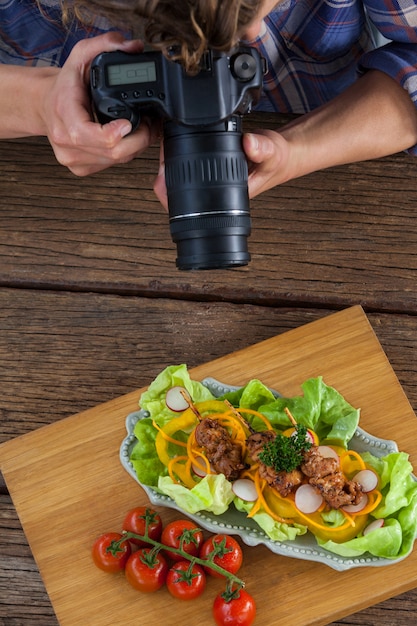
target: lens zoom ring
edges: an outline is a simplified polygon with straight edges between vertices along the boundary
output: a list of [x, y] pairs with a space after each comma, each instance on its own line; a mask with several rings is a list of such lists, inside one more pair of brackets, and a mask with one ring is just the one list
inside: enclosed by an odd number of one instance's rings
[[227, 183], [229, 184], [246, 182], [248, 174], [246, 160], [238, 156], [224, 156], [219, 156], [207, 157], [199, 156], [193, 159], [188, 158], [180, 159], [176, 159], [166, 163], [166, 183], [169, 188], [173, 188], [194, 185]]

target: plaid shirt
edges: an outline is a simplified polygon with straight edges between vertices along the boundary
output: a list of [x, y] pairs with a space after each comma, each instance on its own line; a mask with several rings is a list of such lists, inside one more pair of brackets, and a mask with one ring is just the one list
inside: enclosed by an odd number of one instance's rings
[[[356, 80], [359, 74], [367, 69], [378, 69], [388, 74], [406, 89], [417, 107], [417, 4], [415, 0], [282, 0], [265, 19], [262, 35], [253, 42], [267, 61], [268, 70], [265, 76], [263, 95], [257, 109], [281, 112], [304, 113], [330, 100], [343, 91]], [[76, 42], [83, 38], [95, 36], [110, 29], [104, 20], [98, 19], [92, 26], [84, 26], [75, 22], [67, 29], [61, 25], [59, 0], [42, 0], [43, 15], [39, 10], [35, 0], [0, 0], [0, 63], [35, 65], [62, 65]], [[374, 36], [375, 28], [390, 42], [378, 48]], [[417, 147], [410, 150], [417, 155]]]
[[0, 63], [31, 66], [62, 66], [74, 45], [80, 40], [98, 35], [110, 30], [108, 23], [103, 19], [96, 20], [93, 25], [84, 26], [74, 20], [70, 25], [63, 26], [61, 8], [59, 0], [41, 0], [41, 11], [36, 0], [0, 0]]

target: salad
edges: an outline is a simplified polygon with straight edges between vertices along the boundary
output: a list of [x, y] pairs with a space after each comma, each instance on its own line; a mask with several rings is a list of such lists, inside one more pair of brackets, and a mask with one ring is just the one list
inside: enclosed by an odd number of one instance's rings
[[[381, 458], [366, 452], [358, 454], [349, 446], [359, 424], [360, 411], [349, 404], [337, 390], [325, 384], [321, 377], [311, 378], [302, 384], [303, 395], [290, 398], [278, 397], [259, 380], [251, 380], [243, 387], [217, 398], [200, 382], [192, 380], [185, 365], [166, 367], [141, 396], [139, 404], [150, 416], [136, 422], [134, 434], [137, 441], [130, 453], [130, 461], [140, 482], [172, 498], [179, 507], [190, 514], [205, 510], [219, 516], [232, 506], [251, 518], [274, 541], [291, 541], [309, 532], [313, 534], [319, 547], [344, 557], [356, 557], [366, 553], [386, 559], [397, 559], [410, 553], [417, 531], [417, 485], [407, 453], [392, 452]], [[274, 440], [301, 441], [299, 435], [303, 433], [302, 440], [308, 442], [302, 452], [304, 460], [310, 454], [304, 450], [320, 451], [326, 458], [337, 458], [338, 476], [342, 475], [348, 485], [361, 483], [360, 492], [354, 503], [334, 507], [320, 497], [320, 489], [315, 488], [317, 502], [312, 504], [310, 480], [304, 477], [298, 487], [284, 496], [266, 480], [259, 468], [263, 463], [247, 454], [251, 437], [264, 436], [268, 430]], [[241, 448], [243, 464], [238, 476], [229, 477], [215, 469], [207, 457], [205, 448], [196, 441], [196, 429], [202, 420], [211, 421], [226, 429], [235, 445]], [[308, 496], [300, 493], [310, 490]]]

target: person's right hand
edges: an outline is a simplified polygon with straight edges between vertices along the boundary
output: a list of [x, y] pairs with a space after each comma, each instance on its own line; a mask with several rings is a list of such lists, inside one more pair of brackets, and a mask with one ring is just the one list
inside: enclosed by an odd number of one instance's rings
[[132, 53], [142, 51], [144, 45], [139, 41], [126, 41], [120, 33], [111, 32], [94, 38], [84, 40], [75, 45], [63, 68], [50, 73], [45, 81], [39, 114], [42, 118], [46, 134], [58, 161], [76, 175], [83, 176], [95, 173], [116, 164], [128, 162], [144, 150], [158, 138], [158, 127], [152, 125], [147, 121], [142, 121], [138, 130], [130, 136], [131, 126], [129, 121], [123, 119], [115, 120], [103, 125], [93, 122], [89, 91], [89, 69], [92, 60], [101, 52], [119, 50]]

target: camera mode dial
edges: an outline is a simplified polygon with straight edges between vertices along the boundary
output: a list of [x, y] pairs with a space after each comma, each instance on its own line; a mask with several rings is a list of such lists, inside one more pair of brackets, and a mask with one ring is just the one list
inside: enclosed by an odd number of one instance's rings
[[257, 70], [257, 64], [255, 58], [251, 55], [247, 53], [237, 53], [231, 60], [231, 70], [236, 79], [246, 82], [251, 80], [255, 77]]

